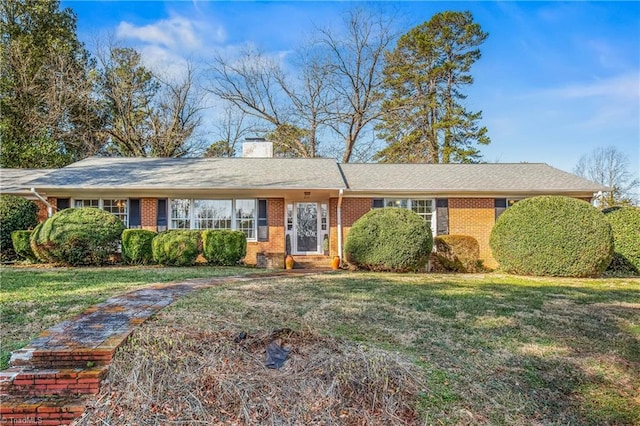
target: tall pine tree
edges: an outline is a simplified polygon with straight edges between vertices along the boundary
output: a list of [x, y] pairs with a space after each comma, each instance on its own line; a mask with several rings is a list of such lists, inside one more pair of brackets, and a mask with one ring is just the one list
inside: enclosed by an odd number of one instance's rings
[[463, 103], [466, 97], [462, 88], [473, 83], [473, 77], [469, 74], [472, 64], [481, 57], [479, 47], [487, 37], [469, 12], [443, 12], [435, 15], [428, 21], [414, 28], [400, 38], [395, 49], [387, 54], [384, 72], [384, 85], [386, 98], [383, 104], [382, 122], [377, 128], [388, 145], [375, 156], [380, 162], [439, 163], [461, 162], [465, 163], [476, 162], [481, 158], [477, 145], [490, 143], [486, 128], [478, 125], [482, 112], [468, 112]]
[[93, 64], [87, 51], [76, 36], [76, 15], [69, 9], [59, 10], [59, 0], [0, 0], [0, 126], [1, 152], [0, 163], [2, 167], [60, 167], [94, 153], [100, 148], [101, 142], [97, 134], [102, 122], [97, 103], [92, 95]]

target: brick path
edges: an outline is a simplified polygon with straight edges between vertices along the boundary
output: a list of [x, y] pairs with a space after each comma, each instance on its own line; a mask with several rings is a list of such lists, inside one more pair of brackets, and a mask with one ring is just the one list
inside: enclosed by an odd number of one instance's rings
[[179, 298], [193, 291], [226, 282], [273, 278], [292, 274], [288, 273], [269, 273], [258, 276], [213, 278], [188, 280], [178, 283], [155, 284], [113, 297], [88, 309], [81, 314], [57, 325], [44, 332], [27, 346], [12, 353], [9, 369], [0, 372], [0, 425], [10, 424], [31, 425], [54, 425], [69, 424], [84, 412], [86, 396], [98, 394], [100, 383], [106, 376], [108, 365], [116, 350], [136, 328], [154, 314]]

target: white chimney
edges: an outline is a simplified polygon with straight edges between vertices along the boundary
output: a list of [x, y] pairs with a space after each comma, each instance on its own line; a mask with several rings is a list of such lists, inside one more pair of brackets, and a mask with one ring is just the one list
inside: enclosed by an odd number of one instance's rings
[[262, 138], [246, 138], [242, 145], [242, 157], [249, 158], [269, 158], [273, 157], [273, 143]]

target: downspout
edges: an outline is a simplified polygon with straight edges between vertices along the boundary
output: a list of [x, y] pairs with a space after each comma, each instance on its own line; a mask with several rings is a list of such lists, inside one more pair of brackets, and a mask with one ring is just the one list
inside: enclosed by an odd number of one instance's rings
[[51, 217], [53, 213], [53, 206], [33, 188], [30, 188], [30, 192], [34, 194], [38, 199], [46, 205], [48, 217]]
[[342, 264], [343, 253], [342, 246], [342, 225], [341, 208], [343, 197], [343, 193], [344, 193], [343, 189], [339, 189], [339, 195], [337, 207], [337, 229], [338, 255], [340, 258], [340, 263]]

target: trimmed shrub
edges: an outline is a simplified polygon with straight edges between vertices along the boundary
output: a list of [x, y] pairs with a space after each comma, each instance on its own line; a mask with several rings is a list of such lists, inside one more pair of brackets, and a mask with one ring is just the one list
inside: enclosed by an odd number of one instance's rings
[[208, 230], [202, 232], [203, 250], [203, 256], [210, 264], [229, 266], [237, 265], [246, 254], [247, 243], [245, 234], [241, 231], [221, 230]]
[[443, 271], [458, 272], [476, 272], [480, 270], [480, 263], [479, 258], [480, 250], [478, 241], [473, 237], [465, 235], [443, 235], [434, 237], [434, 242], [435, 250], [434, 256]]
[[38, 225], [37, 212], [38, 214], [38, 208], [35, 202], [18, 196], [3, 194], [0, 195], [0, 260], [11, 260], [16, 258], [16, 253], [14, 250], [11, 233], [18, 230], [27, 230], [32, 229]]
[[37, 225], [31, 233], [30, 238], [30, 246], [33, 253], [38, 261], [47, 263], [52, 261], [47, 255], [47, 254], [41, 246], [37, 244], [39, 238], [39, 234], [44, 222]]
[[591, 277], [599, 276], [609, 265], [613, 252], [613, 237], [611, 229], [603, 214], [585, 201], [562, 196], [539, 196], [520, 201], [509, 208], [499, 217], [491, 233], [490, 244], [495, 258], [503, 271], [518, 274], [548, 276]]
[[15, 252], [19, 257], [24, 259], [30, 262], [34, 262], [38, 260], [37, 259], [31, 248], [30, 243], [30, 237], [33, 231], [27, 230], [21, 230], [17, 231], [14, 231], [11, 235], [13, 246]]
[[193, 266], [198, 256], [201, 252], [202, 242], [200, 231], [192, 230], [168, 230], [157, 234], [152, 241], [152, 247], [153, 259], [156, 263], [169, 266]]
[[608, 270], [615, 273], [632, 274], [636, 275], [640, 274], [640, 207], [624, 206], [626, 207], [615, 207], [603, 210], [606, 219], [611, 226], [614, 240], [614, 253], [613, 258]]
[[36, 228], [31, 236], [31, 246], [35, 254], [40, 260], [76, 266], [83, 265], [100, 265], [112, 262], [117, 253], [121, 235], [124, 229], [122, 221], [112, 214], [103, 210], [92, 208], [73, 208], [63, 210], [57, 213]]
[[122, 259], [125, 264], [142, 264], [144, 265], [153, 263], [152, 240], [157, 234], [156, 232], [148, 230], [136, 229], [125, 229], [122, 234]]
[[346, 259], [350, 263], [358, 268], [375, 271], [412, 272], [424, 270], [431, 251], [433, 242], [430, 227], [423, 218], [408, 209], [394, 208], [383, 208], [370, 211], [355, 222], [349, 232], [345, 245]]

